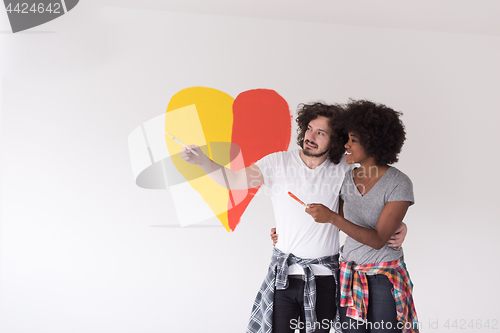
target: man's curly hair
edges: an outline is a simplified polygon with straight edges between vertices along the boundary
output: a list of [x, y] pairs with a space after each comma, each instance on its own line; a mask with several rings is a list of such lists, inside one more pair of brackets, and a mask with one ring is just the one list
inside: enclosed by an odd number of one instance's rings
[[336, 122], [337, 119], [343, 111], [342, 107], [338, 105], [329, 105], [319, 102], [308, 104], [300, 104], [298, 107], [298, 116], [296, 120], [298, 126], [297, 131], [298, 135], [297, 139], [297, 143], [302, 149], [303, 147], [305, 134], [310, 122], [320, 116], [322, 116], [330, 119], [329, 124], [331, 131], [330, 138], [330, 142], [332, 146], [329, 152], [329, 159], [335, 164], [339, 163], [345, 151], [344, 144], [345, 144], [342, 130]]
[[392, 164], [398, 161], [398, 157], [406, 137], [404, 126], [400, 118], [402, 114], [382, 104], [376, 104], [370, 101], [364, 100], [350, 100], [345, 106], [346, 112], [343, 113], [342, 122], [346, 139], [348, 131], [354, 133], [358, 136], [361, 145], [364, 149], [367, 155], [375, 158], [376, 164], [380, 166], [385, 165]]

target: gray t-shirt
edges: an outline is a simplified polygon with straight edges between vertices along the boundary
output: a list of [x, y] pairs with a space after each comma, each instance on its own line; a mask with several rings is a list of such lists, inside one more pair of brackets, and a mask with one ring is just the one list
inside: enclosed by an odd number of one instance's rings
[[[369, 192], [362, 196], [354, 183], [352, 170], [347, 171], [341, 189], [340, 197], [344, 202], [343, 208], [344, 216], [347, 220], [360, 226], [371, 228], [375, 228], [382, 210], [387, 202], [400, 201], [410, 201], [410, 205], [414, 204], [413, 186], [411, 180], [404, 173], [393, 167], [390, 167], [371, 189]], [[341, 254], [345, 261], [352, 261], [359, 265], [365, 264], [386, 262], [396, 260], [403, 256], [403, 249], [396, 250], [386, 245], [378, 251], [349, 237], [347, 237], [344, 245], [341, 249]]]

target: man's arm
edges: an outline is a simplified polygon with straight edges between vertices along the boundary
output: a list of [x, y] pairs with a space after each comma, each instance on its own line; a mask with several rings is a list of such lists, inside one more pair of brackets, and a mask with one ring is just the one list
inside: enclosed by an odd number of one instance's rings
[[404, 241], [407, 234], [407, 225], [403, 222], [402, 221], [401, 225], [396, 231], [390, 239], [388, 243], [388, 246], [392, 248], [399, 249], [400, 249]]
[[[186, 162], [200, 166], [204, 171], [208, 175], [217, 183], [223, 187], [232, 190], [239, 190], [252, 188], [260, 186], [264, 184], [264, 178], [258, 166], [253, 165], [243, 169], [233, 171], [216, 163], [206, 156], [198, 146], [193, 145], [189, 145], [189, 149], [183, 148], [180, 155]], [[190, 151], [193, 150], [197, 152], [199, 156], [197, 156]]]

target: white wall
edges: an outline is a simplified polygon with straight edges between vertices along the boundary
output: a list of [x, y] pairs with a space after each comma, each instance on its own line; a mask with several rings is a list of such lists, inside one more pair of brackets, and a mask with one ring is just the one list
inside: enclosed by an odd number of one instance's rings
[[[180, 228], [164, 227], [177, 223], [172, 201], [167, 190], [145, 190], [135, 186], [130, 167], [127, 144], [128, 134], [142, 123], [164, 112], [171, 96], [187, 86], [205, 86], [222, 90], [235, 97], [245, 90], [259, 88], [274, 89], [286, 99], [293, 111], [298, 103], [311, 101], [344, 102], [350, 97], [370, 99], [403, 111], [408, 137], [398, 167], [413, 179], [417, 203], [408, 212], [409, 235], [405, 244], [405, 256], [415, 287], [415, 300], [423, 331], [429, 331], [429, 321], [438, 323], [443, 331], [446, 320], [499, 320], [495, 305], [500, 292], [493, 285], [500, 271], [493, 258], [499, 252], [497, 211], [499, 122], [500, 44], [499, 37], [357, 27], [103, 7], [83, 1], [66, 16], [22, 34], [0, 33], [1, 89], [1, 235], [0, 298], [1, 332], [9, 333], [237, 332], [244, 330], [255, 294], [265, 274], [271, 251], [269, 228], [274, 225], [269, 198], [259, 194], [249, 206], [235, 232], [230, 234], [222, 228]], [[10, 30], [5, 16], [1, 29]]]

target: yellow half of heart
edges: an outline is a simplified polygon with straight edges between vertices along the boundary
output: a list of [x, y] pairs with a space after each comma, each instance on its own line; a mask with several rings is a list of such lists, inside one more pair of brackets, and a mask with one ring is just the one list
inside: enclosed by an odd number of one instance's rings
[[[168, 105], [165, 117], [165, 130], [187, 145], [194, 144], [200, 146], [206, 155], [219, 164], [229, 167], [230, 161], [230, 148], [233, 119], [232, 107], [234, 98], [223, 92], [216, 89], [203, 87], [191, 87], [180, 91], [172, 97]], [[216, 183], [197, 165], [192, 165], [184, 161], [179, 155], [183, 147], [166, 135], [166, 141], [167, 147], [175, 167], [209, 206], [225, 228], [229, 232], [227, 211], [231, 206], [229, 198], [229, 191]], [[228, 143], [226, 147], [221, 149], [219, 144], [215, 150], [210, 143]], [[197, 209], [186, 202], [185, 209]]]

